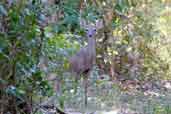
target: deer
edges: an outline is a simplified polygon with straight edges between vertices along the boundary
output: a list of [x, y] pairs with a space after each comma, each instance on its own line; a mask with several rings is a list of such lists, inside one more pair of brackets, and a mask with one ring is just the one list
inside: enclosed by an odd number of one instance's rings
[[87, 95], [88, 81], [88, 77], [90, 74], [90, 72], [95, 64], [96, 64], [96, 42], [95, 38], [98, 29], [102, 28], [102, 22], [101, 20], [97, 20], [95, 24], [88, 24], [83, 20], [81, 21], [80, 22], [80, 26], [86, 31], [87, 45], [83, 47], [74, 55], [69, 58], [69, 62], [70, 66], [72, 72], [75, 73], [76, 77], [76, 81], [83, 77], [84, 89], [84, 98], [85, 106], [87, 106]]

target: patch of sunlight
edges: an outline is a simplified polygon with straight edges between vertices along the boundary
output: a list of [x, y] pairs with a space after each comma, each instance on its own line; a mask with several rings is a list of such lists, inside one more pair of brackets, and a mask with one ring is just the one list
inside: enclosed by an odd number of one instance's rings
[[164, 84], [164, 86], [165, 88], [170, 89], [171, 89], [171, 83], [167, 82]]
[[119, 111], [117, 110], [113, 110], [111, 111], [103, 111], [97, 114], [119, 114]]
[[167, 8], [163, 9], [160, 13], [160, 18], [157, 19], [156, 27], [167, 37], [170, 33], [169, 30], [171, 29], [169, 25], [171, 25], [170, 21], [168, 20], [171, 20], [171, 8]]
[[154, 91], [147, 91], [143, 93], [145, 94], [143, 95], [148, 96], [152, 96], [150, 97], [154, 96], [158, 97], [162, 96], [166, 96], [162, 94]]

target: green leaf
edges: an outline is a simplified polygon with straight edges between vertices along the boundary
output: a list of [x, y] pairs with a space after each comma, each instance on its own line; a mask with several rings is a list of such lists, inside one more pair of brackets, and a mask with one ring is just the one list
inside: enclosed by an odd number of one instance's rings
[[122, 13], [125, 12], [128, 8], [129, 7], [129, 3], [128, 0], [117, 0], [115, 7], [115, 9], [118, 9], [116, 10]]

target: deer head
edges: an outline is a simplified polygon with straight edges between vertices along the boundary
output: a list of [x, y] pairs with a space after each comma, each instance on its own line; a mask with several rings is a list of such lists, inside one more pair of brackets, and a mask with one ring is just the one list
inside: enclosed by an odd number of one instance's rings
[[88, 38], [94, 37], [94, 36], [97, 32], [97, 30], [102, 28], [103, 26], [103, 21], [101, 20], [96, 20], [96, 22], [95, 23], [91, 23], [86, 21], [82, 19], [80, 19], [80, 24], [81, 28], [83, 28], [86, 32], [87, 39]]
[[91, 23], [86, 21], [82, 19], [80, 19], [80, 26], [85, 30], [86, 36], [88, 39], [88, 45], [87, 45], [89, 49], [90, 50], [94, 50], [95, 52], [95, 36], [98, 30], [102, 28], [103, 26], [103, 21], [101, 20], [96, 20], [95, 23]]

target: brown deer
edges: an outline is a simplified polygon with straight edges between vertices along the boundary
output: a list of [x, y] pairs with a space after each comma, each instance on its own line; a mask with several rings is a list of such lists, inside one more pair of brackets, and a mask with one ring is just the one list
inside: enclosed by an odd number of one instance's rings
[[92, 70], [93, 65], [97, 64], [96, 63], [96, 43], [95, 36], [97, 32], [96, 30], [102, 28], [102, 23], [99, 21], [98, 21], [94, 24], [89, 24], [87, 25], [85, 21], [81, 21], [83, 22], [80, 22], [80, 26], [83, 27], [86, 31], [86, 36], [88, 41], [86, 46], [82, 47], [74, 56], [70, 57], [69, 61], [72, 72], [74, 72], [76, 76], [76, 80], [80, 79], [82, 75], [83, 77], [85, 93], [85, 106], [87, 106], [87, 84], [89, 72]]

